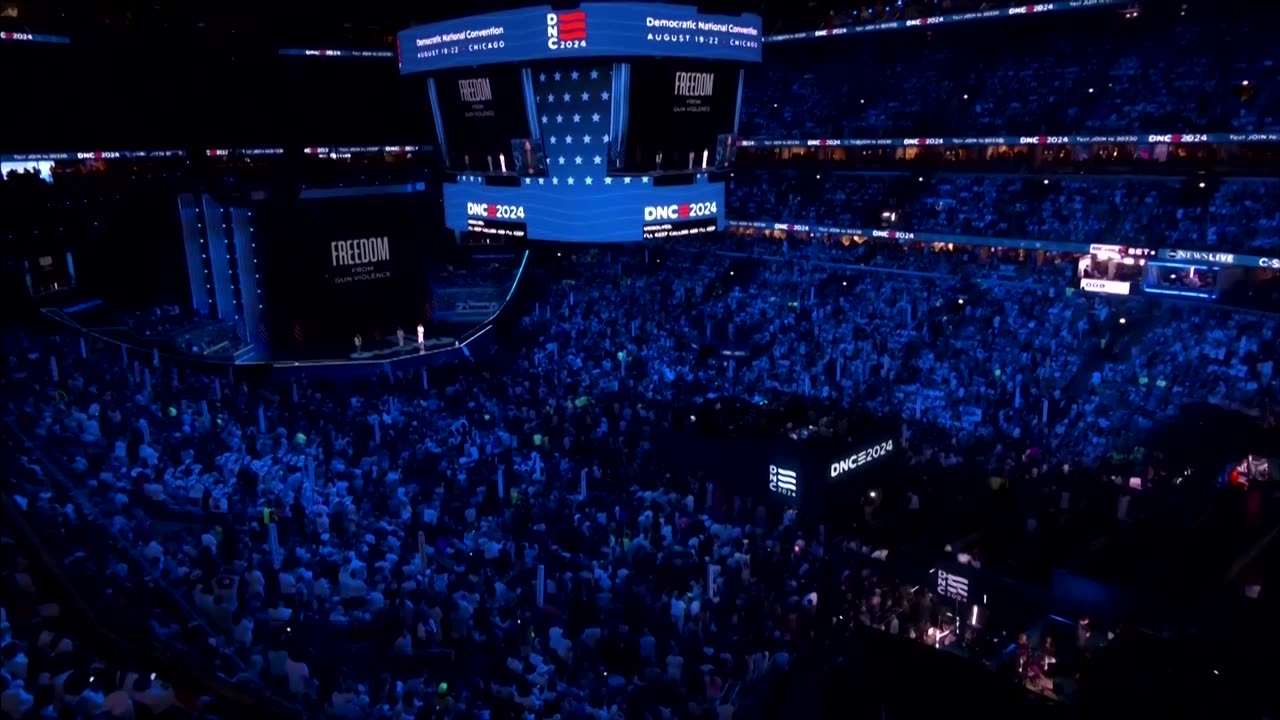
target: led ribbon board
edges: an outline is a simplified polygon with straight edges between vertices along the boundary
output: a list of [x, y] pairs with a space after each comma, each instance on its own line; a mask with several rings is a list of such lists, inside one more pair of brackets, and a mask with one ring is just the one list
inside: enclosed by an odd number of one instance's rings
[[402, 73], [429, 72], [443, 69], [494, 63], [523, 63], [542, 60], [575, 60], [590, 57], [679, 57], [740, 62], [760, 62], [763, 44], [762, 21], [759, 15], [724, 16], [704, 14], [689, 6], [621, 2], [617, 3], [584, 3], [574, 10], [553, 10], [550, 6], [534, 7], [457, 19], [408, 29], [398, 34], [399, 62]]
[[452, 230], [544, 240], [591, 243], [683, 238], [711, 232], [724, 226], [724, 184], [703, 182], [690, 185], [654, 187], [648, 177], [608, 177], [591, 173], [592, 167], [574, 167], [569, 174], [527, 179], [521, 187], [498, 187], [469, 182], [444, 185], [445, 223]]

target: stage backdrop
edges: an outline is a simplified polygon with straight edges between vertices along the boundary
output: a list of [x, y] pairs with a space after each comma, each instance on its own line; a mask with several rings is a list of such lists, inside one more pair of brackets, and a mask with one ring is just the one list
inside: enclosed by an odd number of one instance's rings
[[490, 66], [442, 73], [429, 79], [432, 87], [431, 94], [438, 106], [441, 126], [440, 138], [445, 149], [448, 169], [457, 172], [514, 172], [512, 143], [528, 140], [531, 135], [521, 69], [509, 66]]
[[271, 208], [270, 234], [258, 241], [266, 244], [264, 283], [265, 307], [270, 344], [277, 348], [293, 346], [352, 348], [355, 334], [363, 335], [368, 350], [379, 337], [392, 338], [399, 327], [413, 338], [416, 325], [429, 319], [430, 290], [427, 279], [432, 231], [430, 220], [434, 203], [422, 192], [396, 192], [384, 194], [333, 195], [327, 190], [324, 197], [284, 200]]
[[739, 65], [693, 60], [673, 60], [633, 64], [629, 67], [630, 79], [626, 142], [622, 152], [622, 172], [689, 171], [692, 152], [694, 169], [702, 169], [705, 152], [708, 168], [716, 165], [718, 136], [733, 133], [742, 71]]

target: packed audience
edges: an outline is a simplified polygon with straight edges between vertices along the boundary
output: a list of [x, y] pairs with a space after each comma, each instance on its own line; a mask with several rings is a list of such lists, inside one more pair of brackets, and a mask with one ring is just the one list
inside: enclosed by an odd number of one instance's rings
[[[144, 654], [129, 657], [117, 647], [106, 646], [88, 618], [79, 615], [73, 603], [58, 602], [60, 592], [41, 559], [33, 557], [34, 551], [10, 529], [0, 540], [0, 580], [4, 588], [4, 600], [0, 609], [0, 646], [3, 650], [3, 667], [0, 671], [0, 710], [6, 718], [59, 717], [134, 718], [138, 717], [183, 718], [203, 717], [205, 711], [213, 708], [212, 698], [183, 696], [175, 691], [168, 678], [162, 678], [155, 671], [167, 672], [160, 665], [129, 665]], [[50, 493], [39, 496], [16, 496], [12, 499], [33, 517], [56, 521], [63, 513], [50, 506]], [[64, 559], [72, 565], [80, 563], [83, 551]]]
[[1208, 205], [1208, 227], [1203, 237], [1207, 246], [1217, 249], [1254, 252], [1258, 254], [1273, 255], [1280, 251], [1280, 198], [1276, 189], [1280, 183], [1267, 180], [1225, 182]]
[[[813, 646], [826, 611], [806, 606], [805, 596], [845, 565], [817, 562], [831, 547], [791, 515], [770, 518], [731, 501], [713, 478], [679, 477], [650, 450], [681, 405], [713, 393], [818, 397], [901, 416], [914, 464], [1023, 477], [1032, 469], [1103, 462], [1110, 446], [1096, 423], [1117, 423], [1110, 404], [1135, 399], [1116, 386], [1137, 375], [1159, 377], [1141, 385], [1191, 392], [1190, 382], [1214, 385], [1210, 396], [1255, 411], [1274, 390], [1269, 367], [1277, 351], [1274, 320], [1216, 327], [1213, 338], [1198, 338], [1194, 319], [1174, 316], [1135, 344], [1129, 360], [1097, 369], [1085, 348], [1118, 334], [1115, 302], [1066, 292], [1061, 273], [967, 285], [954, 276], [913, 277], [832, 270], [818, 245], [788, 249], [780, 259], [748, 271], [720, 253], [655, 262], [603, 256], [578, 262], [520, 325], [522, 353], [475, 357], [456, 369], [387, 376], [355, 390], [302, 381], [264, 385], [149, 363], [123, 367], [111, 349], [33, 334], [12, 340], [6, 390], [14, 400], [11, 420], [44, 451], [31, 456], [17, 480], [55, 488], [53, 512], [92, 512], [118, 542], [119, 559], [97, 554], [103, 571], [124, 562], [173, 594], [176, 617], [154, 618], [156, 637], [183, 641], [192, 622], [206, 633], [203, 652], [227, 677], [295, 704], [354, 717], [450, 716], [651, 713], [727, 714], [786, 670], [791, 655]], [[727, 335], [762, 349], [731, 365], [702, 362], [697, 347], [708, 338]], [[1212, 370], [1189, 375], [1174, 362], [1172, 336], [1204, 349]], [[912, 612], [916, 638], [927, 642], [930, 611]], [[64, 380], [46, 382], [52, 357]], [[547, 580], [543, 598], [535, 590], [539, 565]], [[768, 550], [803, 545], [800, 556]], [[1242, 373], [1252, 385], [1223, 387]], [[1158, 411], [1165, 394], [1139, 405]], [[711, 557], [722, 570], [708, 586]]]
[[1135, 18], [1104, 10], [1019, 18], [1015, 27], [1010, 21], [989, 21], [933, 30], [909, 29], [902, 33], [918, 33], [918, 41], [902, 42], [901, 33], [874, 33], [847, 39], [824, 38], [776, 45], [769, 63], [749, 71], [742, 109], [742, 134], [747, 137], [794, 138], [846, 138], [1258, 131], [1276, 125], [1273, 107], [1256, 105], [1268, 100], [1276, 46], [1265, 39], [1269, 25], [1259, 17], [1208, 4], [1192, 3], [1182, 6], [1152, 6]]
[[899, 173], [807, 173], [796, 170], [736, 174], [729, 186], [730, 217], [746, 221], [779, 222], [865, 229], [892, 229], [962, 236], [1039, 240], [1083, 244], [1101, 243], [1152, 248], [1209, 249], [1268, 256], [1280, 246], [1280, 183], [1269, 180], [1223, 180], [1214, 186], [1201, 180], [1154, 177], [1062, 176], [1039, 177], [943, 173], [924, 177]]
[[[370, 718], [716, 718], [795, 711], [806, 684], [795, 668], [833, 651], [846, 627], [875, 628], [910, 641], [964, 652], [1046, 696], [1067, 697], [1103, 642], [1080, 635], [1081, 661], [1062, 671], [1048, 638], [1017, 637], [1032, 626], [1007, 617], [1002, 633], [957, 621], [954, 604], [888, 558], [908, 558], [917, 571], [946, 560], [1018, 575], [1048, 520], [1123, 492], [1101, 478], [1165, 473], [1144, 437], [1188, 401], [1207, 401], [1274, 424], [1280, 332], [1275, 317], [1077, 293], [1077, 259], [1066, 255], [740, 234], [701, 246], [579, 253], [539, 272], [542, 290], [492, 348], [460, 354], [455, 364], [347, 381], [260, 377], [139, 356], [121, 362], [119, 347], [31, 326], [5, 336], [6, 500], [55, 562], [36, 573], [34, 549], [7, 526], [0, 547], [0, 711], [11, 717], [245, 717], [235, 698], [251, 698], [264, 716]], [[1264, 23], [1197, 23], [1154, 12], [1148, 16], [1074, 19], [1021, 26], [976, 24], [927, 36], [929, 49], [862, 36], [859, 46], [797, 45], [790, 60], [749, 73], [743, 135], [793, 137], [1252, 129], [1274, 122], [1237, 88], [1275, 60]], [[737, 174], [730, 184], [731, 218], [986, 237], [1280, 253], [1280, 184], [1260, 180], [1187, 183], [1179, 179], [774, 171]], [[870, 495], [855, 523], [822, 529], [793, 510], [762, 507], [725, 480], [674, 466], [659, 448], [692, 405], [729, 396], [763, 404], [796, 397], [900, 419], [906, 461], [887, 498]], [[176, 167], [136, 175], [136, 194], [98, 165], [55, 169], [53, 185], [20, 171], [0, 191], [30, 202], [11, 232], [70, 238], [90, 233], [95, 217], [136, 210], [143, 196], [170, 203]], [[457, 268], [435, 277], [448, 308], [506, 299], [511, 267]], [[956, 528], [995, 516], [992, 488], [1017, 488], [1010, 510], [1019, 526], [996, 542], [943, 543], [924, 526], [945, 517]], [[957, 11], [965, 3], [905, 5], [843, 10], [817, 3], [795, 21], [829, 28]], [[309, 158], [311, 186], [416, 180], [420, 168], [407, 163], [335, 165]], [[205, 169], [210, 187], [237, 192], [280, 176], [271, 163], [231, 159]], [[219, 325], [183, 338], [188, 353], [239, 346]], [[136, 317], [135, 331], [173, 333], [186, 319], [168, 309]]]
[[[1091, 375], [1089, 399], [1082, 410], [1097, 420], [1080, 430], [1102, 436], [1110, 428], [1117, 428], [1135, 444], [1145, 433], [1177, 411], [1179, 397], [1194, 398], [1257, 415], [1274, 410], [1266, 405], [1268, 388], [1273, 386], [1277, 348], [1276, 325], [1269, 318], [1202, 308], [1173, 306], [1164, 311], [1140, 338], [1122, 352], [1120, 358], [1105, 363]], [[1097, 407], [1118, 408], [1110, 417], [1096, 413]]]

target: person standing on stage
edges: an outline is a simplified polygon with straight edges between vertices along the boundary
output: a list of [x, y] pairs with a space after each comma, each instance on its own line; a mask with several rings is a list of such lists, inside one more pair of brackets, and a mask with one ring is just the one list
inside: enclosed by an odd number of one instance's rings
[[417, 341], [420, 348], [424, 347], [425, 343], [425, 329], [423, 325], [419, 323], [416, 328], [417, 332]]
[[398, 328], [396, 332], [397, 339], [398, 343], [398, 347], [404, 347], [404, 342], [405, 334], [402, 328]]
[[362, 338], [360, 334], [356, 334], [354, 338], [354, 342], [357, 354], [361, 351], [362, 342]]

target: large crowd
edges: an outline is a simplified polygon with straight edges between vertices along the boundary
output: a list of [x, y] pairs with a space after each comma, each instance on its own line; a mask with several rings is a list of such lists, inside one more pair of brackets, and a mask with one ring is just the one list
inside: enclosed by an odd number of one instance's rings
[[[1016, 478], [1050, 477], [1059, 466], [1156, 465], [1149, 454], [1117, 460], [1114, 452], [1177, 406], [1172, 397], [1198, 394], [1261, 414], [1274, 397], [1275, 320], [1210, 321], [1211, 310], [1154, 310], [1141, 331], [1127, 334], [1116, 318], [1133, 307], [1064, 289], [1071, 270], [963, 287], [957, 277], [844, 272], [827, 264], [821, 247], [798, 245], [753, 271], [737, 269], [731, 256], [590, 257], [571, 265], [572, 283], [553, 286], [510, 341], [527, 350], [476, 357], [458, 369], [382, 376], [353, 390], [300, 380], [261, 384], [215, 373], [119, 361], [118, 349], [31, 333], [11, 339], [6, 386], [12, 424], [32, 442], [15, 473], [17, 492], [64, 524], [93, 517], [116, 542], [85, 559], [107, 573], [142, 574], [191, 617], [155, 615], [150, 632], [183, 641], [197, 622], [229, 677], [298, 704], [347, 716], [416, 717], [424, 706], [448, 716], [665, 713], [728, 716], [736, 703], [784, 673], [789, 657], [819, 644], [814, 632], [846, 608], [810, 605], [805, 598], [849, 570], [842, 550], [794, 518], [731, 502], [710, 478], [680, 477], [651, 447], [682, 405], [713, 394], [804, 395], [900, 416], [913, 465]], [[903, 606], [903, 624], [876, 613], [876, 623], [927, 641], [942, 609], [921, 596]], [[699, 344], [727, 333], [765, 348], [732, 367], [699, 359]], [[1122, 342], [1128, 352], [1100, 363], [1089, 347]], [[1185, 352], [1201, 353], [1194, 372], [1185, 369]], [[537, 594], [536, 569], [546, 573], [545, 595]], [[708, 564], [722, 568], [708, 586]]]
[[1257, 14], [1226, 6], [1190, 3], [1146, 8], [1135, 18], [1109, 9], [1006, 21], [992, 21], [932, 29], [860, 35], [853, 39], [822, 38], [779, 45], [768, 64], [748, 71], [740, 134], [758, 138], [849, 138], [1259, 131], [1276, 125], [1275, 94], [1266, 92], [1274, 78], [1268, 68], [1277, 60], [1274, 43], [1265, 42], [1266, 25]]
[[817, 173], [792, 170], [736, 174], [729, 186], [729, 201], [735, 219], [863, 229], [893, 229], [961, 236], [1036, 240], [1082, 244], [1100, 243], [1150, 248], [1205, 249], [1270, 256], [1280, 253], [1280, 183], [1270, 179], [1222, 179], [1213, 185], [1197, 179], [1130, 176], [1042, 176], [944, 173], [925, 177], [907, 173]]
[[[1276, 315], [1079, 292], [1076, 255], [742, 232], [696, 244], [537, 254], [525, 279], [537, 292], [508, 306], [491, 342], [431, 368], [390, 366], [339, 382], [143, 353], [31, 321], [4, 334], [4, 466], [0, 542], [0, 715], [13, 718], [321, 716], [407, 720], [747, 718], [821, 713], [809, 670], [849, 654], [846, 631], [873, 630], [969, 657], [1042, 697], [1073, 699], [1081, 685], [1107, 672], [1108, 642], [1133, 635], [1124, 618], [1071, 618], [1068, 648], [1037, 623], [1004, 610], [983, 618], [935, 590], [928, 568], [957, 564], [1016, 579], [1045, 576], [1054, 560], [1032, 556], [1077, 514], [1099, 535], [1198, 501], [1219, 481], [1174, 465], [1149, 439], [1191, 403], [1211, 403], [1274, 429], [1280, 330]], [[927, 47], [871, 36], [802, 46], [749, 76], [743, 135], [787, 137], [930, 135], [957, 134], [1253, 129], [1274, 122], [1240, 82], [1271, 79], [1266, 23], [1154, 13], [1027, 21], [1018, 35], [999, 23], [925, 36]], [[1280, 254], [1280, 182], [1252, 179], [799, 171], [736, 172], [727, 197], [732, 219], [1002, 238]], [[827, 524], [728, 479], [674, 460], [665, 446], [695, 421], [688, 409], [731, 399], [764, 407], [802, 401], [817, 427], [838, 425], [819, 408], [856, 408], [892, 421], [902, 460], [890, 476], [864, 475], [870, 491], [845, 522]], [[52, 185], [20, 170], [0, 190], [15, 209], [5, 240], [70, 245], [172, 199], [174, 178], [194, 179], [177, 157], [122, 178], [96, 163], [50, 168]], [[214, 355], [243, 343], [169, 306], [130, 317], [136, 335], [181, 333], [187, 355]], [[409, 162], [327, 163], [309, 157], [306, 186], [416, 181], [422, 168]], [[938, 14], [935, 4], [913, 2], [858, 10], [818, 3], [792, 22], [829, 28]], [[194, 188], [231, 194], [276, 181], [281, 168], [235, 158], [203, 166]], [[448, 268], [455, 290], [436, 297], [442, 307], [465, 310], [474, 298], [506, 301], [507, 271]], [[1136, 676], [1164, 672], [1159, 666], [1122, 669]]]

